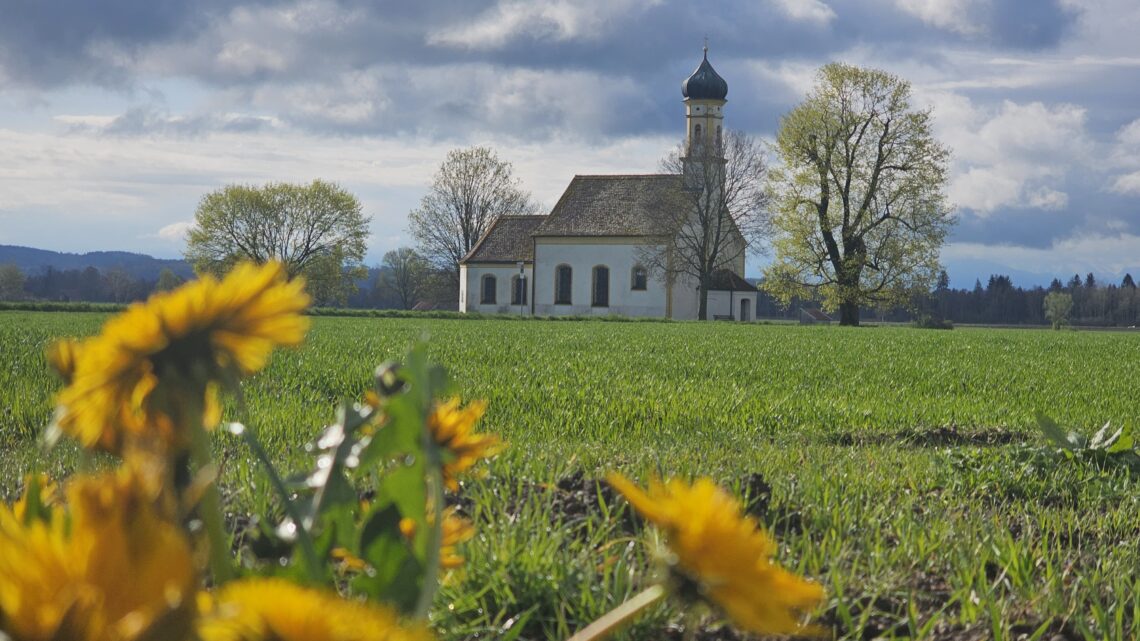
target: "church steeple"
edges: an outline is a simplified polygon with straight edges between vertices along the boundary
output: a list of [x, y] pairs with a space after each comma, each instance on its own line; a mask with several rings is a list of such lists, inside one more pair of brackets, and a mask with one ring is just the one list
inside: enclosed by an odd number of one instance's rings
[[727, 82], [717, 73], [708, 60], [708, 47], [706, 42], [703, 51], [703, 59], [697, 68], [682, 84], [682, 94], [686, 109], [686, 146], [687, 154], [691, 155], [698, 149], [714, 150], [718, 147], [722, 139], [723, 117], [723, 109], [728, 89]]

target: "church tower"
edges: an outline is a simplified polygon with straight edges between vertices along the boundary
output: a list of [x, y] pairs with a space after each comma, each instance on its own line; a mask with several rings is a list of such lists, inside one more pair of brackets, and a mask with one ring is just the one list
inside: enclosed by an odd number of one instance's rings
[[698, 67], [682, 84], [682, 94], [685, 104], [687, 129], [685, 151], [688, 158], [712, 153], [719, 148], [722, 138], [723, 110], [728, 89], [726, 81], [714, 70], [707, 57], [708, 47], [704, 46], [704, 58]]

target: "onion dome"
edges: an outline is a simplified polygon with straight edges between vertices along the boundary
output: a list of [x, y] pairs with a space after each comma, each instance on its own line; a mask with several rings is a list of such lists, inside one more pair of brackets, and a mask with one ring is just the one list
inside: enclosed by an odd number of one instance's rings
[[704, 49], [704, 58], [699, 66], [682, 84], [682, 94], [684, 98], [697, 100], [706, 99], [724, 100], [727, 94], [728, 89], [726, 81], [714, 70], [707, 58], [707, 45]]

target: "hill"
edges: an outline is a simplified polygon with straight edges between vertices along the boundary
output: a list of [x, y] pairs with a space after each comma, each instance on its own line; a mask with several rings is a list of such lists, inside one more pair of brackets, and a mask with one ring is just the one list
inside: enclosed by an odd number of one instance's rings
[[20, 246], [0, 245], [0, 264], [14, 264], [29, 276], [42, 273], [50, 267], [57, 271], [72, 270], [83, 270], [91, 266], [103, 272], [113, 269], [122, 269], [133, 278], [150, 281], [156, 280], [162, 269], [169, 268], [177, 275], [188, 279], [194, 276], [193, 270], [186, 261], [177, 259], [159, 259], [148, 255], [121, 251], [97, 251], [80, 254], [59, 252]]

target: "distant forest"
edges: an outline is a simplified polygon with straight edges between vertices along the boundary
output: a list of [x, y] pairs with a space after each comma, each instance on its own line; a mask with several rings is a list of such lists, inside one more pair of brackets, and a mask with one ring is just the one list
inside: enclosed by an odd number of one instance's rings
[[[948, 275], [943, 271], [934, 292], [914, 298], [910, 309], [865, 309], [862, 316], [865, 321], [909, 322], [918, 319], [940, 323], [1003, 325], [1050, 325], [1044, 314], [1044, 298], [1051, 292], [1068, 293], [1072, 298], [1073, 304], [1068, 323], [1075, 326], [1134, 327], [1140, 324], [1140, 295], [1131, 274], [1126, 274], [1120, 283], [1099, 283], [1092, 272], [1083, 277], [1075, 273], [1066, 283], [1055, 278], [1048, 288], [1038, 286], [1028, 289], [1014, 286], [1009, 276], [992, 274], [985, 285], [978, 279], [972, 289], [950, 289]], [[809, 301], [791, 305], [788, 309], [781, 309], [776, 302], [762, 293], [758, 302], [758, 317], [798, 319], [801, 308], [817, 306]]]
[[[1017, 325], [1049, 325], [1044, 313], [1044, 299], [1051, 291], [1071, 294], [1073, 304], [1069, 319], [1070, 324], [1080, 326], [1131, 327], [1140, 325], [1140, 294], [1131, 275], [1127, 274], [1120, 283], [1099, 283], [1092, 272], [1083, 277], [1075, 275], [1065, 283], [1055, 279], [1048, 288], [1036, 287], [1029, 289], [1014, 286], [1008, 276], [992, 275], [984, 286], [979, 279], [972, 289], [951, 289], [944, 271], [934, 291], [912, 301], [911, 309], [865, 309], [864, 321], [910, 322], [918, 318], [939, 323]], [[86, 302], [125, 303], [142, 300], [156, 291], [171, 289], [186, 279], [168, 266], [151, 276], [140, 276], [122, 267], [56, 269], [50, 266], [25, 272], [13, 263], [0, 264], [0, 301]], [[369, 268], [367, 277], [356, 281], [357, 291], [349, 296], [347, 306], [351, 308], [378, 309], [401, 309], [400, 298], [390, 285], [386, 268]], [[784, 309], [762, 292], [757, 303], [757, 317], [772, 319], [798, 319], [803, 308], [819, 306], [811, 301], [799, 301]], [[445, 289], [423, 301], [426, 309], [455, 309], [456, 301], [452, 291]]]

